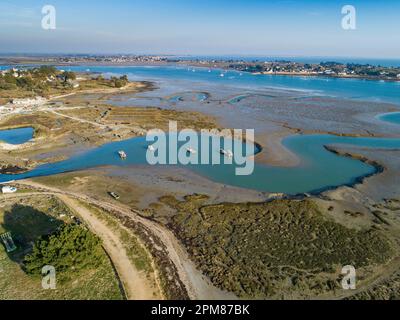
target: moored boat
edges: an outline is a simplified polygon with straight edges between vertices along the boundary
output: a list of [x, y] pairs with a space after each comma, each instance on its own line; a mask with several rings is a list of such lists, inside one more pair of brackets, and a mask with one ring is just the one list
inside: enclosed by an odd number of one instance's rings
[[122, 151], [118, 151], [118, 153], [121, 159], [126, 159], [127, 157], [127, 153], [126, 155], [125, 151], [121, 150]]
[[233, 156], [233, 152], [230, 150], [228, 150], [220, 149], [220, 153], [225, 156], [229, 158], [232, 158]]
[[198, 152], [196, 150], [190, 147], [186, 148], [187, 152], [192, 154], [196, 154]]

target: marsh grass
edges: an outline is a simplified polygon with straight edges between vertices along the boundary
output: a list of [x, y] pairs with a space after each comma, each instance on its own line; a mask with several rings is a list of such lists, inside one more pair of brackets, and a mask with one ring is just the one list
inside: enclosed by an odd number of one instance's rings
[[340, 289], [340, 271], [342, 266], [353, 265], [358, 270], [365, 267], [383, 264], [391, 258], [393, 253], [392, 243], [376, 229], [357, 230], [348, 228], [329, 219], [323, 215], [312, 201], [278, 200], [266, 203], [253, 203], [204, 205], [207, 197], [197, 195], [186, 197], [184, 201], [179, 201], [173, 197], [164, 197], [159, 200], [176, 210], [176, 215], [170, 219], [169, 225], [186, 247], [190, 255], [197, 265], [218, 287], [233, 292], [242, 298], [271, 298], [313, 296]]

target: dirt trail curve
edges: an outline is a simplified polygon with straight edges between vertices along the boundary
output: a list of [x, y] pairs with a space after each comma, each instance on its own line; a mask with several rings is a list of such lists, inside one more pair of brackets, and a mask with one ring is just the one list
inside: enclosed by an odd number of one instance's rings
[[84, 123], [86, 123], [103, 128], [103, 129], [108, 127], [110, 126], [106, 125], [92, 121], [87, 120], [72, 116], [63, 114], [58, 112], [54, 110], [47, 110], [54, 114], [59, 116], [63, 117], [76, 121]]
[[119, 278], [123, 285], [126, 295], [129, 300], [145, 300], [160, 299], [163, 293], [159, 292], [155, 295], [153, 294], [154, 290], [148, 282], [146, 278], [146, 274], [138, 270], [128, 256], [124, 245], [121, 240], [104, 222], [99, 219], [86, 207], [80, 204], [76, 199], [61, 193], [50, 191], [46, 192], [32, 192], [17, 194], [11, 194], [3, 195], [3, 197], [8, 199], [13, 198], [18, 198], [37, 195], [53, 195], [57, 197], [74, 212], [82, 218], [91, 230], [103, 240], [103, 246], [110, 258], [117, 272]]
[[211, 282], [198, 271], [193, 263], [189, 258], [187, 253], [175, 237], [172, 232], [155, 222], [144, 218], [140, 216], [138, 211], [133, 210], [129, 207], [122, 204], [115, 205], [101, 200], [91, 198], [85, 195], [61, 190], [53, 187], [49, 187], [29, 180], [17, 181], [17, 183], [57, 194], [63, 195], [84, 201], [86, 203], [93, 204], [109, 210], [114, 210], [128, 217], [137, 223], [141, 223], [152, 231], [154, 235], [158, 237], [168, 250], [169, 257], [177, 269], [179, 277], [182, 282], [185, 286], [190, 299], [219, 299], [223, 300], [232, 299], [236, 299], [235, 295], [220, 290], [211, 284]]
[[146, 280], [146, 275], [137, 270], [129, 258], [123, 244], [120, 239], [104, 222], [99, 219], [87, 208], [81, 205], [77, 200], [65, 195], [58, 194], [57, 196], [69, 207], [74, 211], [76, 211], [88, 225], [90, 229], [100, 237], [103, 241], [103, 245], [115, 266], [116, 269], [125, 289], [128, 299], [133, 300], [147, 300], [154, 299], [153, 291]]

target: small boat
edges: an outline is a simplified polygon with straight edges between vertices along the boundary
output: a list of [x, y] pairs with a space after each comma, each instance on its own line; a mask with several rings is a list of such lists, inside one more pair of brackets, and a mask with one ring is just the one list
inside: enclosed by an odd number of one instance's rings
[[148, 148], [149, 151], [154, 152], [156, 150], [154, 146], [153, 145], [149, 145]]
[[196, 150], [190, 147], [186, 148], [187, 152], [192, 154], [196, 154], [197, 153]]
[[233, 156], [233, 152], [230, 150], [228, 150], [220, 149], [220, 153], [225, 156], [229, 158], [232, 158]]
[[225, 75], [226, 74], [222, 73], [221, 72], [220, 77], [224, 77]]
[[117, 200], [121, 197], [117, 194], [118, 193], [113, 192], [108, 192], [110, 196]]
[[126, 155], [125, 151], [121, 150], [122, 151], [118, 151], [118, 153], [121, 159], [126, 159], [127, 157], [127, 153]]

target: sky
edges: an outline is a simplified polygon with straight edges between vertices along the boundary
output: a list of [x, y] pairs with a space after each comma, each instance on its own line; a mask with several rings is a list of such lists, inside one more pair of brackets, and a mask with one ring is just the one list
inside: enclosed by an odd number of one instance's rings
[[[400, 0], [349, 0], [345, 1], [331, 0], [195, 0], [41, 0], [0, 0], [0, 53], [105, 53], [204, 55], [310, 56], [353, 57], [400, 58]], [[344, 30], [341, 26], [343, 15], [341, 11], [343, 6], [350, 4], [356, 8], [356, 30]], [[46, 30], [42, 28], [42, 9], [43, 5], [53, 5], [56, 10], [56, 30]]]

